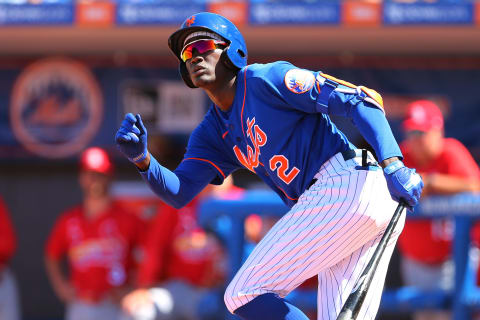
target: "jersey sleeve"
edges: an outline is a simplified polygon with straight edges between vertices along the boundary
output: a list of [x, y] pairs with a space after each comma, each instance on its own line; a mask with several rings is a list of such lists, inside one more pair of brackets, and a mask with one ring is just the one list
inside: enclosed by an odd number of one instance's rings
[[446, 153], [445, 155], [448, 159], [448, 170], [450, 174], [460, 177], [467, 178], [473, 178], [480, 179], [480, 170], [477, 164], [468, 150], [461, 142], [452, 138], [448, 138], [444, 140], [448, 145], [445, 149]]
[[[224, 179], [240, 166], [228, 156], [228, 152], [222, 148], [223, 144], [220, 134], [216, 133], [214, 121], [210, 119], [211, 115], [211, 110], [202, 122], [192, 133], [189, 140], [182, 164], [182, 169], [174, 172], [181, 172], [185, 175], [188, 175], [188, 170], [193, 174], [197, 174], [199, 168], [211, 172], [211, 180], [207, 183], [218, 184], [222, 184]], [[189, 170], [191, 166], [195, 171]]]
[[68, 248], [66, 233], [66, 220], [67, 220], [65, 216], [61, 216], [56, 222], [48, 238], [45, 249], [45, 255], [49, 258], [56, 260], [60, 260], [65, 253], [67, 252]]
[[240, 167], [240, 164], [227, 155], [231, 153], [226, 147], [219, 131], [218, 124], [214, 120], [212, 107], [203, 120], [190, 136], [186, 152], [183, 160], [175, 170], [171, 171], [159, 164], [157, 160], [151, 155], [149, 168], [144, 171], [139, 171], [142, 177], [147, 183], [154, 193], [158, 195], [163, 201], [176, 208], [181, 208], [189, 202], [210, 183], [215, 184], [219, 184], [223, 183], [224, 178], [236, 169]]
[[382, 97], [376, 91], [363, 86], [357, 86], [348, 82], [318, 71], [313, 71], [306, 69], [299, 68], [288, 62], [282, 61], [260, 66], [252, 65], [246, 76], [255, 80], [257, 90], [266, 90], [265, 94], [268, 96], [268, 93], [278, 97], [284, 101], [286, 106], [308, 113], [323, 113], [348, 117], [352, 117], [352, 109], [359, 105], [366, 105], [381, 110], [384, 114], [383, 102]]

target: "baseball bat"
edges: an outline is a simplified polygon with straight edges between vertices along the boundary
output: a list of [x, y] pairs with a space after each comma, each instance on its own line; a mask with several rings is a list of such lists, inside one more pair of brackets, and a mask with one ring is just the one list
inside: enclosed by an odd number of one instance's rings
[[340, 313], [337, 318], [337, 320], [355, 320], [357, 317], [362, 306], [371, 283], [377, 268], [378, 264], [389, 241], [403, 210], [405, 209], [406, 205], [402, 200], [397, 207], [380, 241], [373, 255], [357, 281], [353, 289], [342, 308]]

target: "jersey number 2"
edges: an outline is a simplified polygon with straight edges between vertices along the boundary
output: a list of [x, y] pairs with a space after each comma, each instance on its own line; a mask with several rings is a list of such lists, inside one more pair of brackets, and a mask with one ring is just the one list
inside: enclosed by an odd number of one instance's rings
[[293, 179], [297, 176], [300, 170], [294, 166], [287, 175], [286, 171], [289, 169], [289, 162], [287, 158], [285, 156], [281, 155], [274, 155], [269, 161], [270, 170], [275, 171], [277, 168], [277, 175], [281, 180], [287, 184], [290, 184]]

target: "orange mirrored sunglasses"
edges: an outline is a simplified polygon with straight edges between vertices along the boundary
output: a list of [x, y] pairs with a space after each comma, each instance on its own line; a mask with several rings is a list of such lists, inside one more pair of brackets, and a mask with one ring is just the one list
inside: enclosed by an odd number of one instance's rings
[[208, 51], [213, 50], [214, 50], [221, 47], [219, 46], [224, 46], [228, 45], [224, 42], [211, 39], [201, 39], [203, 40], [198, 40], [191, 43], [184, 47], [181, 52], [180, 56], [183, 62], [185, 62], [193, 57], [193, 50], [196, 49], [200, 55]]

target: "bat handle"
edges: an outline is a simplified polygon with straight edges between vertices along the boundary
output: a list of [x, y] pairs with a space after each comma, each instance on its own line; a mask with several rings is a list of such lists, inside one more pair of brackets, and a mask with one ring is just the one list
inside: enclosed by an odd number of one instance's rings
[[338, 315], [338, 316], [336, 320], [354, 320], [352, 310], [348, 309], [343, 311]]

